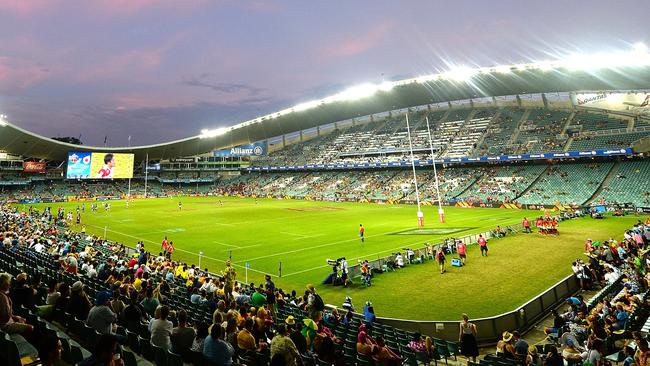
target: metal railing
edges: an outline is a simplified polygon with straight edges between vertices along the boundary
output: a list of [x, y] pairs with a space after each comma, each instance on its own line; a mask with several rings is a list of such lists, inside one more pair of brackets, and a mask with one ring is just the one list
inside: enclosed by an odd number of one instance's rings
[[[500, 340], [502, 332], [517, 330], [521, 332], [531, 328], [537, 322], [545, 316], [549, 314], [550, 310], [556, 307], [580, 288], [578, 279], [573, 274], [566, 277], [538, 295], [524, 304], [511, 311], [495, 316], [470, 320], [477, 326], [477, 342], [482, 345], [493, 344]], [[419, 332], [426, 335], [455, 342], [458, 338], [460, 321], [422, 321], [382, 317], [378, 317], [378, 322], [408, 331]], [[461, 314], [459, 309], [459, 320]]]

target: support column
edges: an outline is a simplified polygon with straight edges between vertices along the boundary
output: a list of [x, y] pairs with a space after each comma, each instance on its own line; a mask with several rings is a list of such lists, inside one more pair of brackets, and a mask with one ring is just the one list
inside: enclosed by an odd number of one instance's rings
[[282, 144], [283, 148], [286, 147], [286, 135], [283, 135], [282, 138]]
[[320, 130], [320, 126], [317, 126], [317, 136], [321, 137], [319, 136], [321, 136]]

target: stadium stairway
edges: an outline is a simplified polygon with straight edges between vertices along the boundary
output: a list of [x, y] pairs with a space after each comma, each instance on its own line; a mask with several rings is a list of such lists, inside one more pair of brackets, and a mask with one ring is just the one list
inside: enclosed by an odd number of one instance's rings
[[603, 189], [608, 186], [613, 177], [617, 174], [619, 170], [620, 163], [621, 162], [617, 161], [612, 166], [610, 170], [605, 178], [590, 198], [585, 202], [584, 201], [584, 205], [589, 205], [595, 198], [599, 196]]
[[520, 129], [522, 124], [526, 121], [527, 121], [531, 111], [532, 110], [528, 109], [521, 115], [521, 117], [518, 122], [517, 120], [516, 123], [517, 127], [515, 130], [515, 132], [511, 137], [508, 142], [508, 146], [514, 144], [518, 137], [521, 131]]
[[536, 185], [536, 184], [541, 178], [542, 177], [546, 175], [548, 171], [551, 167], [551, 165], [549, 165], [530, 183], [528, 187], [517, 196], [514, 200], [515, 201], [526, 194], [530, 189]]

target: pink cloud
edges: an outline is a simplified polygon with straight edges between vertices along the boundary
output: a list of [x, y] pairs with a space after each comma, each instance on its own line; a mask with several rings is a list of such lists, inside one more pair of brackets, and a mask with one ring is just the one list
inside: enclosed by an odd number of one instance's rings
[[19, 16], [25, 16], [30, 15], [36, 12], [47, 8], [47, 7], [56, 5], [56, 1], [54, 0], [0, 0], [0, 13], [4, 12], [7, 13]]
[[164, 60], [165, 54], [173, 48], [188, 35], [185, 31], [168, 39], [162, 44], [155, 48], [151, 48], [131, 50], [122, 54], [114, 55], [104, 62], [100, 62], [92, 65], [85, 69], [77, 72], [75, 78], [79, 81], [92, 81], [127, 77], [132, 74], [152, 71], [159, 67]]
[[0, 0], [0, 13], [5, 12], [17, 16], [29, 16], [44, 11], [68, 6], [83, 13], [89, 13], [96, 16], [106, 17], [107, 16], [129, 16], [146, 10], [157, 9], [168, 11], [180, 12], [188, 10], [192, 10], [211, 3], [207, 0], [178, 1], [172, 0], [94, 0], [90, 1], [84, 0], [80, 0], [65, 2], [57, 0]]
[[323, 56], [330, 57], [347, 57], [359, 54], [373, 48], [382, 43], [383, 39], [393, 27], [394, 25], [392, 21], [385, 21], [373, 25], [364, 32], [348, 37], [343, 40], [339, 39], [331, 45], [323, 48], [320, 51]]
[[40, 65], [32, 63], [26, 60], [18, 59], [4, 56], [0, 56], [0, 92], [9, 94], [13, 94], [21, 91], [48, 78], [48, 70]]

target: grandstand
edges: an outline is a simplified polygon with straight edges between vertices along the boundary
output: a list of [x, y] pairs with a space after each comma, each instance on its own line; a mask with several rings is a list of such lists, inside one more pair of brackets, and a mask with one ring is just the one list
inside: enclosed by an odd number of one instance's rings
[[[607, 69], [607, 78], [560, 63], [551, 65], [531, 64], [477, 69], [468, 79], [445, 73], [392, 82], [345, 92], [178, 141], [144, 146], [111, 148], [75, 145], [38, 136], [0, 118], [0, 228], [0, 268], [12, 274], [13, 312], [35, 328], [36, 337], [64, 337], [64, 360], [74, 365], [108, 333], [122, 341], [128, 366], [150, 361], [161, 366], [204, 365], [206, 353], [168, 336], [160, 343], [154, 326], [166, 321], [162, 306], [177, 312], [172, 318], [178, 326], [181, 310], [187, 310], [190, 325], [202, 329], [202, 322], [224, 332], [235, 353], [228, 358], [246, 365], [269, 365], [272, 351], [265, 344], [288, 318], [315, 328], [331, 346], [331, 352], [302, 352], [294, 357], [307, 365], [366, 365], [374, 362], [355, 345], [360, 325], [371, 322], [370, 335], [381, 338], [409, 365], [459, 357], [457, 313], [468, 308], [480, 316], [480, 344], [496, 343], [505, 329], [527, 331], [579, 290], [598, 290], [591, 301], [578, 300], [573, 305], [597, 318], [617, 314], [603, 331], [607, 352], [616, 352], [616, 341], [645, 322], [647, 311], [646, 254], [650, 232], [642, 214], [650, 211], [650, 163], [647, 159], [650, 125], [642, 101], [645, 94], [619, 90], [645, 90], [650, 84], [649, 68], [632, 64]], [[77, 155], [131, 153], [136, 164], [123, 179], [86, 179], [67, 174]], [[34, 354], [32, 332], [0, 322], [1, 359], [8, 365]], [[470, 244], [468, 266], [452, 268], [433, 279], [433, 246], [455, 257], [459, 248], [451, 236]], [[117, 307], [133, 300], [129, 313], [124, 309], [100, 329], [89, 314], [108, 295]], [[560, 236], [542, 230], [523, 234], [522, 218], [544, 215], [547, 222], [560, 221]], [[351, 294], [359, 308], [342, 319], [331, 310]], [[428, 353], [410, 343], [416, 331], [431, 336], [435, 348]], [[345, 277], [337, 266], [330, 274], [331, 282], [318, 283], [344, 255], [351, 261]], [[50, 300], [55, 292], [67, 302], [67, 289], [73, 288], [81, 307]], [[245, 319], [253, 320], [252, 348], [238, 342], [239, 335], [246, 336]], [[490, 240], [490, 259], [478, 256], [478, 234]], [[371, 299], [388, 316], [375, 319], [362, 304]], [[427, 226], [415, 227], [414, 203], [426, 213]], [[629, 216], [617, 218], [607, 213], [601, 222], [583, 214], [602, 210]], [[316, 292], [306, 283], [315, 283], [330, 305], [316, 308]], [[517, 363], [488, 357], [480, 362], [489, 366], [513, 366]], [[586, 236], [619, 240], [598, 245], [584, 246]], [[590, 250], [591, 269], [573, 259]], [[159, 242], [168, 236], [178, 243], [177, 252]], [[437, 204], [444, 206], [445, 224], [436, 222]], [[334, 285], [346, 278], [352, 280], [344, 290]], [[368, 230], [360, 240], [357, 224]], [[231, 267], [239, 271], [236, 279], [231, 278]], [[31, 298], [15, 295], [30, 290]], [[523, 102], [520, 90], [529, 90]], [[577, 311], [566, 312], [575, 321]], [[622, 322], [617, 315], [630, 313]]]

